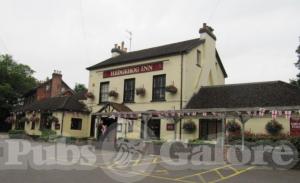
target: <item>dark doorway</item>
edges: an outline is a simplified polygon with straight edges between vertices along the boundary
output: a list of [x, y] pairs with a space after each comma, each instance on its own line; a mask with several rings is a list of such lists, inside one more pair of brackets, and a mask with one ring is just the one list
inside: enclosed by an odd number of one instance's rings
[[20, 120], [25, 117], [26, 117], [25, 113], [21, 113], [21, 114], [16, 115], [16, 120], [15, 129], [20, 130], [24, 130], [25, 126], [25, 122]]
[[200, 119], [199, 122], [199, 139], [208, 140], [214, 140], [218, 138], [218, 134], [221, 133], [222, 129], [222, 120], [214, 119]]
[[108, 142], [115, 142], [117, 137], [117, 118], [114, 118], [105, 117], [101, 118], [101, 119], [103, 127], [101, 128], [105, 127], [106, 129], [107, 130], [103, 131], [100, 129], [98, 129], [98, 133], [100, 134], [100, 140]]
[[141, 122], [141, 129], [140, 134], [141, 139], [160, 139], [160, 119], [149, 119], [148, 123], [143, 120]]
[[91, 122], [90, 133], [90, 137], [94, 137], [95, 135], [95, 129], [96, 121], [96, 117], [97, 116], [93, 115], [91, 117]]
[[148, 137], [151, 139], [160, 139], [160, 119], [150, 119], [147, 124], [148, 128]]
[[52, 123], [48, 121], [48, 117], [53, 115], [51, 114], [53, 113], [42, 113], [41, 116], [40, 126], [40, 130], [50, 130], [51, 128]]

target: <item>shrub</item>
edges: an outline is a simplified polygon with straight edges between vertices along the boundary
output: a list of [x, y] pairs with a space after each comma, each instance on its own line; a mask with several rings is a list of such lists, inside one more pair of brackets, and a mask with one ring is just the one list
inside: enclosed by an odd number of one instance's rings
[[8, 133], [9, 137], [12, 139], [21, 139], [25, 137], [25, 131], [23, 130], [10, 130]]
[[193, 139], [195, 140], [190, 140], [189, 139], [188, 144], [195, 145], [201, 145], [210, 144], [206, 141], [201, 139]]
[[188, 133], [194, 133], [196, 130], [196, 126], [194, 122], [190, 120], [190, 121], [185, 122], [183, 125], [183, 129]]
[[277, 121], [276, 120], [272, 120], [266, 124], [265, 128], [267, 132], [271, 135], [275, 135], [273, 136], [279, 135], [282, 130], [283, 130], [283, 126]]
[[241, 129], [241, 127], [236, 121], [232, 120], [232, 121], [227, 122], [226, 127], [227, 131], [231, 133], [240, 133]]
[[43, 130], [41, 131], [42, 133], [40, 137], [40, 139], [44, 141], [48, 141], [54, 137], [56, 136], [56, 131], [50, 130]]

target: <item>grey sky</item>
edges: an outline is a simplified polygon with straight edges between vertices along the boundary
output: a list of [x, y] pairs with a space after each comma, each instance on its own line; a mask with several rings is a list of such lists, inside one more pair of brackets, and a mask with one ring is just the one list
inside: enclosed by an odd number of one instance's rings
[[76, 82], [88, 84], [88, 72], [84, 69], [111, 56], [110, 51], [114, 44], [123, 41], [129, 47], [127, 30], [131, 30], [133, 34], [133, 50], [141, 49], [184, 40], [199, 37], [198, 31], [204, 21], [214, 28], [217, 39], [217, 45], [221, 58], [229, 76], [225, 83], [250, 82], [272, 80], [282, 80], [287, 81], [295, 76], [297, 71], [293, 64], [297, 59], [295, 51], [299, 43], [300, 29], [300, 0], [294, 0], [199, 0], [116, 0], [112, 1], [88, 0], [0, 0], [0, 53], [9, 53], [19, 62], [30, 65], [36, 72], [35, 76], [41, 80], [51, 75], [54, 69], [61, 70], [65, 81], [73, 87]]

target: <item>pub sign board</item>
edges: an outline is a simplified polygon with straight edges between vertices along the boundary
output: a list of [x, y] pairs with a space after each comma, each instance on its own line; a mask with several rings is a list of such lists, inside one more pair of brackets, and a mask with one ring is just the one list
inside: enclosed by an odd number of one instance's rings
[[154, 62], [156, 63], [152, 63], [140, 65], [126, 67], [110, 70], [103, 71], [103, 78], [115, 77], [120, 76], [133, 74], [142, 73], [151, 72], [156, 71], [163, 70], [163, 62]]
[[300, 118], [290, 118], [290, 135], [293, 136], [300, 136]]
[[175, 125], [173, 124], [167, 124], [166, 128], [168, 132], [169, 131], [174, 131], [175, 129]]

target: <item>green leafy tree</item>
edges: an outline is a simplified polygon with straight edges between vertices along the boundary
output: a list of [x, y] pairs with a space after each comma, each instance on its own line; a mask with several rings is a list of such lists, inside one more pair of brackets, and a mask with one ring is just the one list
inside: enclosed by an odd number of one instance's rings
[[[295, 64], [295, 65], [300, 71], [300, 45], [299, 45], [296, 51], [298, 58], [298, 60]], [[298, 74], [296, 79], [291, 80], [291, 84], [292, 84], [299, 87], [300, 89], [300, 73]]]
[[6, 54], [4, 55], [0, 55], [0, 130], [7, 128], [4, 123], [5, 119], [16, 105], [20, 104], [20, 99], [24, 93], [36, 86], [36, 79], [32, 76], [34, 72], [28, 65], [19, 64], [13, 60], [12, 56]]
[[74, 91], [77, 92], [83, 92], [87, 91], [87, 89], [85, 85], [84, 84], [76, 83], [75, 86]]

